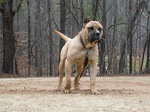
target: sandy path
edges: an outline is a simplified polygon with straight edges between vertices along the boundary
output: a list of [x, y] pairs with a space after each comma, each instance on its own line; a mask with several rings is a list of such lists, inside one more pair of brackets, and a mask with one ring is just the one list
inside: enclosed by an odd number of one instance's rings
[[150, 112], [150, 77], [149, 76], [145, 77], [103, 77], [97, 78], [97, 85], [98, 91], [101, 93], [98, 95], [90, 95], [89, 92], [89, 78], [82, 78], [81, 83], [81, 90], [79, 91], [72, 91], [72, 94], [65, 94], [58, 92], [57, 93], [55, 89], [57, 84], [57, 78], [27, 78], [5, 79], [0, 79], [0, 112]]

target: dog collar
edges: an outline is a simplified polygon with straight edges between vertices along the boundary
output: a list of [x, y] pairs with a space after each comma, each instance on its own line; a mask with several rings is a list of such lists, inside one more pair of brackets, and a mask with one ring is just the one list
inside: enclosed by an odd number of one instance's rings
[[[80, 40], [83, 47], [83, 48], [87, 49], [90, 49], [94, 47], [86, 48], [85, 43], [84, 43], [82, 38], [80, 34]], [[100, 43], [102, 43], [104, 39], [102, 39], [104, 38], [100, 39], [98, 43], [102, 44]]]
[[86, 48], [86, 47], [80, 34], [80, 40], [83, 47]]

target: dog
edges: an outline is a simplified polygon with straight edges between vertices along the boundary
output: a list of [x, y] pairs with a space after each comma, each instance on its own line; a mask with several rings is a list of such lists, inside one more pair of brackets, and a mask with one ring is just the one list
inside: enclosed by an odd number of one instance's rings
[[62, 84], [64, 75], [64, 71], [65, 71], [66, 83], [64, 90], [65, 93], [71, 93], [71, 83], [72, 65], [75, 64], [76, 64], [77, 70], [77, 75], [75, 76], [74, 83], [74, 88], [77, 90], [79, 90], [79, 81], [83, 71], [84, 71], [83, 69], [85, 68], [85, 61], [86, 57], [88, 58], [88, 62], [86, 62], [86, 63], [90, 65], [90, 90], [91, 94], [96, 94], [98, 93], [95, 87], [96, 85], [97, 66], [98, 50], [98, 44], [102, 38], [103, 32], [103, 27], [100, 23], [99, 21], [95, 21], [91, 20], [87, 21], [87, 19], [84, 23], [82, 30], [73, 38], [72, 39], [68, 37], [62, 33], [56, 30], [53, 32], [58, 35], [63, 39], [64, 39], [66, 43], [65, 44], [62, 49], [60, 54], [59, 73], [59, 79], [58, 90], [62, 90]]

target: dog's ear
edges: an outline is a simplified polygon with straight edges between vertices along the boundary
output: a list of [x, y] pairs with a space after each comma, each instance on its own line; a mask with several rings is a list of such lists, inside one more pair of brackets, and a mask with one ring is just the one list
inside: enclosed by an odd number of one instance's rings
[[86, 24], [91, 21], [91, 18], [87, 17], [89, 18], [85, 18], [84, 20], [84, 24]]
[[87, 23], [91, 21], [91, 18], [87, 17], [89, 18], [85, 18], [84, 20], [83, 27], [84, 28]]

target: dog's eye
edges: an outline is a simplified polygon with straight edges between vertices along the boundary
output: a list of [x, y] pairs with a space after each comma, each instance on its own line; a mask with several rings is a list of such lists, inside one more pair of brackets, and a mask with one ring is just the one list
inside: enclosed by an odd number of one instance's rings
[[101, 32], [103, 30], [100, 28], [97, 29]]
[[94, 27], [88, 27], [88, 30], [94, 30]]

